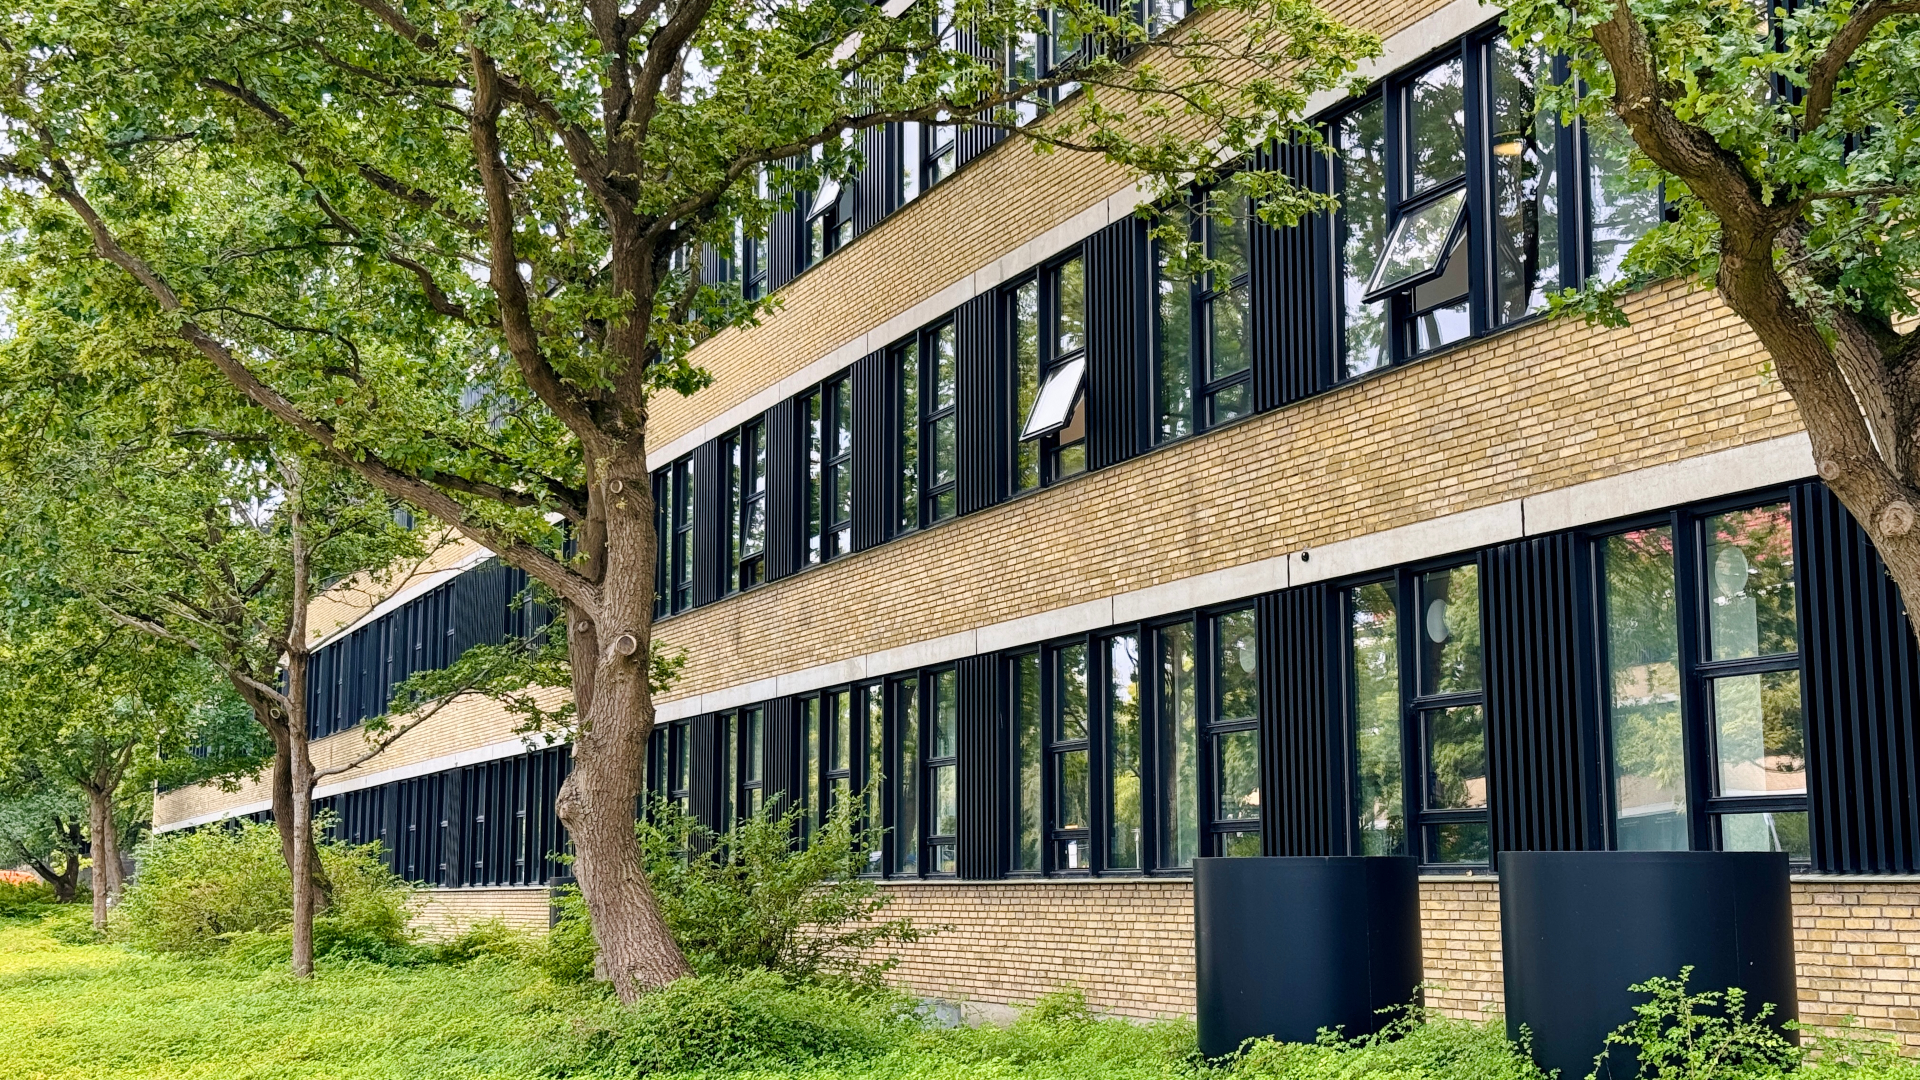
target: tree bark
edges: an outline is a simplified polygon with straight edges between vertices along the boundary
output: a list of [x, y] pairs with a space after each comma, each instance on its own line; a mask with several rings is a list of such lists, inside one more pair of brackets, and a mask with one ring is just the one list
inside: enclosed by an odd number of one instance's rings
[[[292, 763], [295, 755], [290, 726], [274, 718], [272, 705], [263, 700], [255, 705], [255, 718], [269, 733], [275, 744], [275, 753], [271, 768], [270, 784], [273, 818], [280, 840], [283, 858], [291, 873], [297, 856], [295, 799]], [[324, 913], [330, 906], [332, 885], [319, 859], [318, 847], [310, 839], [306, 845], [308, 869], [313, 891], [312, 903], [315, 913]]]
[[557, 798], [557, 812], [569, 831], [575, 850], [574, 869], [600, 949], [600, 967], [623, 1002], [692, 973], [666, 925], [644, 872], [632, 818], [644, 774], [645, 750], [654, 725], [649, 666], [654, 562], [650, 484], [640, 439], [626, 447], [599, 457], [607, 469], [596, 488], [589, 520], [605, 521], [605, 543], [587, 560], [603, 591], [597, 620], [569, 605], [568, 643], [580, 724], [574, 743], [574, 767]]
[[96, 931], [105, 931], [107, 924], [108, 909], [118, 901], [123, 884], [120, 862], [120, 848], [112, 808], [113, 788], [88, 787], [89, 806], [90, 850], [93, 866], [92, 892], [93, 926]]

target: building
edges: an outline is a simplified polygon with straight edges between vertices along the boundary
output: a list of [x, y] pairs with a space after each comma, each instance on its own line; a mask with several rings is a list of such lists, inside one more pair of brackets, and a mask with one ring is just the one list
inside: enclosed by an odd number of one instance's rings
[[[927, 995], [1018, 1002], [1071, 980], [1099, 1006], [1138, 1016], [1192, 1011], [1191, 860], [1198, 855], [1411, 853], [1419, 856], [1430, 1004], [1468, 1016], [1501, 1002], [1496, 855], [1522, 849], [1727, 848], [1790, 853], [1803, 1020], [1855, 1016], [1920, 1043], [1920, 736], [1920, 659], [1900, 601], [1859, 528], [1818, 481], [1797, 415], [1744, 326], [1709, 293], [1666, 282], [1634, 293], [1626, 329], [1542, 318], [1547, 293], [1607, 273], [1661, 206], [1622, 181], [1618, 135], [1569, 127], [1532, 106], [1552, 67], [1497, 40], [1494, 9], [1464, 0], [1392, 8], [1337, 2], [1334, 14], [1386, 38], [1372, 97], [1321, 102], [1332, 156], [1277, 148], [1262, 162], [1341, 195], [1342, 217], [1273, 230], [1232, 205], [1190, 220], [1222, 268], [1195, 282], [1168, 274], [1135, 213], [1141, 195], [1104, 162], [998, 144], [984, 132], [894, 128], [871, 134], [858, 181], [817, 194], [709, 270], [785, 299], [759, 326], [720, 334], [695, 353], [716, 381], [694, 397], [655, 402], [652, 462], [662, 544], [657, 638], [689, 653], [685, 676], [662, 700], [648, 784], [718, 824], [781, 792], [819, 808], [873, 785], [888, 838], [873, 862], [902, 913], [945, 930], [914, 947], [896, 974]], [[400, 872], [431, 884], [448, 919], [495, 913], [543, 925], [564, 749], [530, 754], [498, 708], [451, 706], [374, 763], [321, 791], [349, 836], [387, 839]], [[391, 684], [455, 640], [527, 629], [512, 575], [468, 548], [380, 605], [325, 598], [317, 758], [344, 756]], [[194, 789], [160, 797], [161, 830], [260, 811], [265, 794]]]

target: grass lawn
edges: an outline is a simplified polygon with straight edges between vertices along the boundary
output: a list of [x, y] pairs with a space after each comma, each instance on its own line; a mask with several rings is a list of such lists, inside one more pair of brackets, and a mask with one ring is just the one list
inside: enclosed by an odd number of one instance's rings
[[551, 1048], [569, 1039], [560, 1013], [540, 1007], [545, 979], [528, 968], [508, 963], [390, 968], [367, 965], [330, 965], [308, 983], [280, 973], [219, 961], [195, 962], [145, 955], [116, 946], [63, 944], [38, 920], [0, 919], [0, 1076], [38, 1080], [113, 1078], [207, 1078], [257, 1080], [299, 1077], [427, 1080], [537, 1076]]

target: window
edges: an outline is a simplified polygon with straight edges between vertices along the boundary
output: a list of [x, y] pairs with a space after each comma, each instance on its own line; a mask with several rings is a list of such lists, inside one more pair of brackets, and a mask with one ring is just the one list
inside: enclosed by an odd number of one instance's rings
[[958, 798], [957, 771], [959, 732], [958, 676], [953, 668], [932, 673], [928, 678], [925, 766], [925, 789], [927, 793], [926, 864], [929, 874], [954, 874], [957, 868]]
[[1048, 703], [1047, 744], [1052, 792], [1049, 825], [1052, 870], [1083, 871], [1091, 868], [1092, 793], [1088, 645], [1081, 641], [1050, 651], [1051, 699]]
[[1143, 22], [1150, 36], [1158, 36], [1184, 19], [1190, 10], [1187, 0], [1142, 0], [1142, 10]]
[[920, 127], [917, 142], [921, 145], [922, 156], [920, 164], [922, 178], [921, 191], [931, 187], [952, 175], [957, 167], [957, 156], [956, 127], [951, 124], [931, 124]]
[[[1403, 361], [1544, 310], [1548, 295], [1591, 275], [1611, 275], [1627, 248], [1659, 218], [1658, 192], [1636, 190], [1624, 170], [1621, 135], [1610, 127], [1568, 128], [1538, 106], [1540, 93], [1565, 74], [1564, 64], [1531, 49], [1515, 49], [1499, 37], [1475, 37], [1418, 72], [1388, 81], [1383, 91], [1330, 123], [1334, 192], [1340, 199], [1335, 248], [1338, 371], [1343, 379]], [[1586, 229], [1566, 211], [1580, 205], [1590, 208]]]
[[1246, 198], [1222, 196], [1211, 206], [1204, 204], [1182, 211], [1191, 238], [1207, 261], [1204, 273], [1180, 274], [1166, 251], [1156, 254], [1156, 440], [1166, 441], [1204, 430], [1252, 412], [1250, 375], [1250, 211]]
[[650, 792], [676, 803], [683, 811], [687, 810], [690, 796], [691, 778], [689, 741], [690, 729], [686, 721], [657, 725], [650, 740]]
[[[1078, 62], [1082, 35], [1073, 32], [1068, 11], [1048, 6], [1037, 11], [1041, 27], [1014, 35], [1006, 44], [1001, 60], [1006, 76], [1006, 87], [1011, 90], [1054, 75]], [[1079, 88], [1076, 83], [1064, 83], [1059, 86], [1034, 92], [1015, 103], [1014, 108], [1019, 124], [1029, 123]]]
[[909, 121], [890, 126], [891, 137], [897, 141], [898, 165], [891, 208], [897, 210], [918, 197], [925, 186], [922, 174], [927, 159], [926, 146], [926, 126], [917, 121]]
[[957, 361], [954, 325], [945, 323], [925, 331], [895, 349], [894, 357], [900, 421], [898, 448], [899, 476], [898, 530], [905, 531], [952, 517], [957, 509], [957, 450], [956, 443]]
[[1138, 634], [1121, 634], [1105, 640], [1107, 694], [1105, 699], [1108, 832], [1104, 863], [1105, 869], [1143, 870], [1142, 850], [1144, 823], [1143, 796], [1146, 790], [1144, 775], [1145, 740]]
[[801, 400], [803, 455], [806, 469], [804, 507], [807, 564], [816, 564], [851, 550], [852, 485], [852, 413], [848, 381], [843, 377], [828, 381]]
[[[1082, 261], [1076, 256], [1045, 270], [1039, 279], [1032, 404], [1019, 429], [1020, 443], [1034, 442], [1038, 466], [1036, 483], [1049, 483], [1085, 471], [1087, 465], [1084, 391], [1086, 376], [1084, 295], [1084, 275]], [[1024, 369], [1023, 285], [1011, 291], [1014, 395], [1016, 402], [1026, 393], [1027, 378]], [[1014, 490], [1022, 490], [1023, 459], [1016, 453]]]
[[1610, 757], [1615, 847], [1628, 850], [1783, 850], [1798, 862], [1811, 858], [1807, 813], [1806, 735], [1800, 681], [1795, 567], [1791, 510], [1785, 502], [1696, 515], [1679, 514], [1597, 540], [1603, 576]]
[[1158, 720], [1158, 766], [1161, 801], [1159, 866], [1190, 867], [1194, 857], [1261, 854], [1259, 736], [1257, 729], [1257, 653], [1253, 610], [1249, 608], [1158, 627], [1154, 634], [1154, 705]]
[[730, 832], [738, 821], [742, 799], [740, 785], [743, 754], [741, 739], [742, 733], [738, 713], [730, 711], [716, 714], [714, 720], [719, 750], [716, 779], [717, 796], [719, 804], [719, 820], [718, 831], [723, 834]]
[[[736, 226], [736, 249], [740, 265], [739, 277], [742, 294], [748, 301], [763, 298], [767, 293], [768, 247], [764, 233], [748, 233], [743, 226]], [[768, 179], [765, 170], [761, 169], [755, 177], [756, 194], [763, 202], [769, 198]]]
[[824, 178], [807, 200], [802, 255], [805, 266], [811, 266], [853, 239], [854, 216], [853, 212], [854, 186], [851, 181], [844, 182]]
[[885, 700], [880, 683], [830, 689], [801, 700], [801, 718], [808, 771], [805, 782], [813, 822], [824, 822], [835, 809], [850, 800], [860, 800], [855, 826], [864, 840], [874, 845], [869, 851], [867, 873], [879, 874], [883, 868], [884, 830], [889, 826], [884, 787], [890, 774], [885, 769]]
[[733, 794], [739, 817], [745, 819], [760, 813], [764, 806], [764, 713], [760, 706], [741, 709], [732, 716], [735, 729], [734, 740], [737, 744], [737, 757], [734, 763], [734, 772], [739, 778], [737, 789]]
[[1010, 406], [1008, 428], [1013, 433], [1009, 490], [1015, 494], [1038, 487], [1040, 482], [1040, 441], [1024, 437], [1023, 428], [1034, 410], [1040, 386], [1040, 346], [1039, 285], [1037, 279], [1031, 279], [1005, 292], [1002, 298], [1002, 324], [1006, 329], [1005, 351], [1009, 361]]
[[1428, 864], [1486, 863], [1489, 859], [1486, 738], [1481, 667], [1480, 599], [1477, 568], [1471, 564], [1402, 574], [1392, 580], [1368, 583], [1345, 590], [1345, 610], [1349, 630], [1347, 691], [1354, 771], [1356, 849], [1362, 854], [1415, 854]]
[[893, 679], [887, 687], [893, 708], [895, 760], [893, 772], [891, 841], [893, 853], [891, 873], [903, 876], [917, 876], [923, 864], [920, 851], [923, 838], [921, 796], [921, 708], [920, 681], [917, 676]]
[[655, 472], [652, 480], [655, 514], [656, 546], [656, 618], [687, 610], [692, 606], [694, 562], [693, 533], [693, 476], [691, 455]]
[[1011, 658], [1009, 676], [1012, 762], [1009, 774], [1011, 778], [1011, 822], [1013, 839], [1009, 869], [1015, 872], [1036, 873], [1042, 870], [1042, 835], [1046, 818], [1042, 784], [1043, 762], [1041, 660], [1039, 652], [1028, 652]]
[[762, 425], [756, 422], [745, 426], [724, 441], [722, 452], [728, 469], [730, 571], [728, 592], [752, 588], [765, 580], [766, 514], [766, 449]]

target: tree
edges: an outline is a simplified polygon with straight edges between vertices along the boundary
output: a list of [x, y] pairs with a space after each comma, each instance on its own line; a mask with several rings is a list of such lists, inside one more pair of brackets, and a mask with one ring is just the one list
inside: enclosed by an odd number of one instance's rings
[[[1873, 0], [1802, 5], [1708, 4], [1693, 0], [1520, 0], [1507, 13], [1514, 40], [1568, 55], [1575, 78], [1560, 90], [1560, 105], [1606, 124], [1623, 126], [1640, 152], [1646, 183], [1663, 183], [1670, 219], [1637, 244], [1626, 265], [1641, 276], [1689, 276], [1711, 285], [1756, 334], [1807, 426], [1819, 475], [1864, 527], [1905, 596], [1920, 596], [1920, 474], [1920, 333], [1911, 326], [1920, 279], [1920, 231], [1916, 231], [1920, 164], [1910, 149], [1920, 130], [1920, 2]], [[1563, 305], [1596, 318], [1619, 322], [1619, 283]]]
[[[329, 0], [264, 13], [239, 0], [34, 0], [18, 10], [0, 46], [0, 104], [19, 245], [17, 288], [102, 290], [130, 334], [183, 341], [250, 398], [340, 464], [483, 544], [548, 588], [565, 613], [575, 766], [557, 801], [578, 853], [575, 868], [609, 977], [624, 1000], [688, 971], [658, 914], [629, 825], [654, 714], [649, 680], [656, 541], [646, 456], [650, 397], [705, 384], [689, 350], [713, 332], [754, 321], [770, 304], [696, 272], [703, 246], [730, 253], [736, 223], [750, 236], [819, 181], [848, 178], [859, 165], [858, 133], [897, 121], [999, 127], [1045, 151], [1098, 153], [1137, 172], [1156, 195], [1219, 180], [1254, 148], [1276, 137], [1314, 138], [1298, 118], [1311, 93], [1338, 85], [1377, 42], [1342, 27], [1305, 0], [1205, 0], [1179, 29], [1149, 39], [1132, 4], [1063, 0], [1051, 8], [1054, 34], [1082, 44], [1074, 62], [1038, 76], [1000, 64], [1001, 44], [1047, 30], [1034, 4], [986, 0], [881, 5], [729, 0], [591, 0], [583, 4]], [[1326, 204], [1272, 175], [1240, 170], [1227, 181], [1279, 222]], [[1076, 89], [1049, 117], [1026, 124], [1023, 116]], [[558, 557], [558, 519], [578, 554]], [[115, 281], [81, 260], [84, 252], [109, 262]]]
[[[71, 601], [44, 605], [10, 621], [0, 644], [0, 774], [11, 780], [16, 811], [31, 797], [41, 804], [42, 822], [52, 827], [51, 846], [66, 850], [68, 858], [61, 872], [35, 867], [70, 898], [77, 869], [74, 846], [78, 823], [63, 814], [62, 796], [78, 795], [84, 805], [87, 852], [93, 869], [92, 893], [94, 928], [104, 930], [108, 911], [123, 891], [122, 856], [133, 836], [149, 817], [150, 792], [135, 782], [160, 756], [186, 753], [204, 669], [176, 649], [124, 632], [87, 605]], [[38, 791], [21, 791], [22, 782], [36, 784]]]
[[317, 770], [308, 745], [309, 604], [323, 581], [345, 579], [374, 603], [406, 583], [410, 569], [437, 544], [395, 521], [392, 502], [343, 469], [303, 458], [258, 411], [244, 405], [224, 382], [178, 368], [178, 357], [145, 349], [119, 350], [112, 334], [96, 336], [90, 312], [37, 302], [18, 307], [19, 336], [0, 352], [0, 413], [13, 419], [0, 427], [0, 531], [24, 607], [81, 603], [120, 630], [191, 655], [226, 684], [273, 744], [270, 785], [276, 823], [294, 885], [293, 966], [297, 975], [312, 973], [312, 916], [327, 903], [327, 883], [313, 838], [312, 793], [323, 778], [366, 763], [431, 714], [436, 706], [418, 708], [399, 724], [382, 718], [366, 726], [365, 750], [344, 763]]
[[0, 781], [0, 859], [14, 859], [29, 867], [54, 889], [56, 903], [69, 903], [76, 900], [81, 864], [87, 849], [84, 828], [85, 806], [75, 793], [52, 786], [31, 769], [20, 769], [18, 775]]

